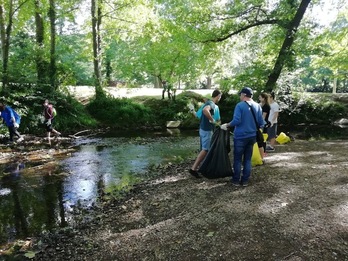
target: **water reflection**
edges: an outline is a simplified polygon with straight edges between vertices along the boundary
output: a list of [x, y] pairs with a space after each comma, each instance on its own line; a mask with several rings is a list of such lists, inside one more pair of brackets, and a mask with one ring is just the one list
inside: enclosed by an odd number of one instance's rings
[[79, 208], [88, 208], [92, 206], [116, 185], [135, 175], [141, 176], [149, 166], [172, 161], [179, 157], [184, 158], [191, 157], [198, 146], [198, 137], [195, 135], [171, 137], [152, 135], [152, 137], [141, 138], [137, 137], [118, 138], [112, 137], [103, 137], [91, 139], [78, 140], [76, 144], [78, 150], [69, 157], [61, 161], [59, 166], [50, 167], [31, 162], [16, 162], [12, 164], [0, 165], [0, 244], [19, 238], [25, 238], [59, 226], [63, 227], [74, 222], [74, 213]]
[[66, 225], [63, 206], [62, 188], [63, 180], [49, 173], [41, 173], [28, 177], [26, 171], [25, 165], [21, 163], [16, 163], [6, 167], [1, 171], [6, 174], [0, 179], [0, 190], [8, 192], [0, 194], [0, 220], [1, 224], [0, 229], [0, 244], [18, 238], [24, 238], [35, 234], [42, 231], [49, 230], [57, 226], [62, 226]]
[[62, 162], [62, 166], [69, 174], [64, 183], [65, 197], [66, 205], [67, 209], [72, 209], [76, 205], [88, 207], [96, 203], [97, 200], [103, 196], [103, 192], [112, 186], [118, 183], [123, 176], [129, 174], [140, 175], [150, 166], [170, 161], [178, 157], [186, 158], [193, 153], [197, 145], [198, 139], [194, 137], [173, 138], [166, 138], [148, 140], [125, 140], [121, 138], [105, 138], [98, 140], [93, 140], [92, 143], [82, 143], [78, 152]]

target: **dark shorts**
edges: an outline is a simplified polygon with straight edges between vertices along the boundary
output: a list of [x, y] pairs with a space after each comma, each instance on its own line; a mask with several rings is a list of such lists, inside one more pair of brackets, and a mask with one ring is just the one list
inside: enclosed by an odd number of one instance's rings
[[49, 120], [45, 120], [44, 125], [47, 132], [52, 132], [53, 128], [53, 123], [54, 119], [52, 119], [51, 122], [51, 124], [47, 125], [47, 121]]
[[274, 124], [273, 125], [273, 126], [268, 128], [267, 131], [268, 136], [268, 140], [275, 138], [276, 138], [277, 128], [277, 123], [276, 123]]

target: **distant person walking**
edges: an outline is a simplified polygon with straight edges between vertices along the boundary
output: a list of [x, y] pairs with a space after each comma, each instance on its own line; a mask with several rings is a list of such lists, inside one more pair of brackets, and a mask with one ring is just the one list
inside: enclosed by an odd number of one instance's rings
[[56, 136], [60, 136], [61, 134], [61, 133], [54, 129], [53, 125], [56, 114], [56, 111], [52, 104], [51, 105], [47, 99], [46, 99], [43, 105], [44, 107], [43, 115], [44, 115], [45, 120], [44, 122], [47, 134], [47, 138], [50, 143], [51, 136], [51, 132], [53, 132]]
[[212, 135], [216, 121], [214, 118], [215, 113], [221, 113], [215, 112], [216, 108], [216, 103], [218, 103], [221, 98], [221, 92], [218, 90], [214, 90], [212, 94], [212, 100], [209, 100], [204, 104], [201, 117], [200, 118], [200, 126], [199, 130], [201, 149], [193, 165], [189, 170], [189, 173], [195, 177], [199, 178], [198, 170], [200, 164], [205, 158], [210, 148], [210, 144]]
[[[260, 105], [262, 109], [262, 116], [266, 124], [263, 129], [263, 133], [267, 133], [267, 129], [270, 125], [270, 123], [268, 119], [269, 117], [270, 111], [269, 96], [267, 93], [263, 92], [259, 95], [259, 97]], [[263, 159], [265, 154], [266, 146], [266, 142], [259, 142], [258, 145], [261, 157]]]
[[[232, 184], [235, 186], [247, 186], [250, 178], [252, 167], [251, 161], [253, 150], [253, 146], [256, 141], [256, 134], [257, 128], [264, 126], [264, 121], [262, 117], [262, 110], [260, 105], [254, 101], [252, 99], [253, 92], [251, 88], [245, 87], [240, 92], [240, 101], [235, 107], [232, 121], [230, 123], [226, 123], [221, 126], [221, 129], [227, 130], [232, 127], [234, 127], [234, 153], [233, 168], [234, 172], [232, 180]], [[255, 125], [255, 121], [251, 110], [253, 109], [258, 126]], [[242, 169], [243, 164], [243, 171]]]
[[19, 126], [21, 118], [16, 111], [9, 106], [4, 103], [5, 102], [0, 102], [0, 109], [1, 117], [3, 121], [8, 128], [10, 136], [10, 142], [13, 142], [14, 135], [18, 137], [17, 142], [19, 142], [23, 141], [23, 138], [18, 131]]
[[275, 151], [275, 149], [274, 147], [276, 143], [278, 121], [279, 111], [280, 113], [280, 108], [278, 103], [274, 101], [275, 96], [274, 92], [272, 92], [269, 97], [270, 108], [270, 112], [269, 116], [270, 126], [267, 130], [269, 144], [266, 148], [267, 151]]

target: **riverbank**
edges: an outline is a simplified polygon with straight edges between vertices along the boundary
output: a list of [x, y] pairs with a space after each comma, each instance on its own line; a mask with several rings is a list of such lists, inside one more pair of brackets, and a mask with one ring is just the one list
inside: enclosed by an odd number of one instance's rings
[[30, 248], [25, 250], [35, 256], [32, 260], [297, 260], [347, 260], [348, 252], [348, 187], [346, 150], [348, 142], [340, 140], [330, 141], [307, 141], [297, 140], [289, 144], [276, 146], [276, 152], [268, 155], [265, 165], [254, 168], [249, 187], [236, 189], [230, 185], [228, 178], [215, 180], [195, 179], [186, 172], [192, 161], [155, 170], [161, 174], [156, 178], [138, 185], [121, 200], [107, 202], [101, 206], [92, 210], [74, 227], [47, 234], [43, 238], [32, 240]]

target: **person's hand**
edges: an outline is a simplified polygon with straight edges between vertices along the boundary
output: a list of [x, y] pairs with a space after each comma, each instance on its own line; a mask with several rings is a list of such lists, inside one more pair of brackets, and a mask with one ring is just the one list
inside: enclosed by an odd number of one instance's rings
[[188, 103], [188, 107], [190, 111], [190, 112], [194, 112], [194, 105], [190, 103], [189, 105]]
[[46, 124], [47, 126], [51, 125], [51, 120], [49, 120], [51, 119], [47, 120]]
[[19, 128], [19, 124], [15, 122], [14, 125], [15, 128]]
[[215, 120], [213, 119], [214, 120], [209, 120], [209, 121], [211, 124], [215, 124]]
[[229, 127], [229, 123], [224, 123], [226, 124], [222, 124], [220, 127], [221, 129], [227, 131]]
[[0, 124], [0, 128], [3, 128], [4, 126], [4, 124]]

